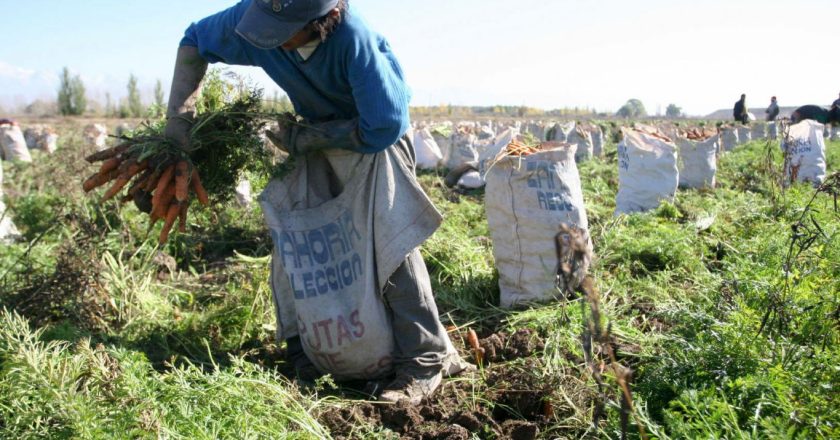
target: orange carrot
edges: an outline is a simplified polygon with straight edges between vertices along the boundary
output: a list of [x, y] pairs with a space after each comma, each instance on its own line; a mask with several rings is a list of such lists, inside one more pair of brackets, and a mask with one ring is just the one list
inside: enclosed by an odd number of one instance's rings
[[483, 356], [483, 351], [480, 346], [476, 332], [472, 329], [468, 329], [468, 335], [467, 340], [471, 348], [473, 349], [477, 364], [480, 365], [482, 364]]
[[174, 196], [174, 186], [168, 186], [161, 195], [158, 205], [153, 205], [153, 213], [157, 213], [159, 218], [165, 218], [168, 212], [169, 206], [173, 202]]
[[125, 144], [122, 144], [90, 155], [85, 158], [86, 162], [92, 163], [109, 159], [113, 158], [123, 153], [128, 150], [129, 146]]
[[179, 203], [175, 202], [169, 205], [165, 220], [159, 239], [159, 244], [161, 245], [165, 244], [168, 239], [169, 234], [172, 227], [181, 210]]
[[175, 168], [174, 164], [166, 167], [162, 173], [154, 191], [152, 205], [156, 206], [160, 204], [161, 199], [170, 183], [174, 174]]
[[209, 205], [209, 200], [208, 195], [204, 187], [201, 182], [197, 169], [194, 168], [192, 172], [191, 179], [191, 185], [195, 193], [197, 198], [204, 207]]
[[139, 177], [137, 178], [127, 192], [128, 196], [132, 196], [138, 191], [142, 188], [148, 183], [147, 181], [151, 178], [154, 173], [151, 169], [146, 169], [144, 173]]
[[88, 178], [83, 184], [83, 188], [85, 192], [88, 192], [103, 185], [104, 185], [119, 176], [118, 170], [111, 170], [110, 172], [104, 173], [100, 173], [98, 172]]
[[175, 198], [180, 202], [186, 202], [188, 195], [188, 185], [190, 173], [189, 170], [189, 164], [186, 160], [182, 160], [177, 163], [175, 173], [175, 189], [176, 187]]
[[121, 158], [117, 157], [113, 157], [104, 161], [101, 165], [99, 172], [102, 173], [106, 173], [118, 168], [122, 162]]
[[187, 222], [187, 215], [189, 204], [188, 202], [182, 202], [179, 215], [179, 232], [184, 233], [186, 232]]
[[[107, 201], [113, 197], [128, 184], [132, 177], [133, 177], [145, 168], [149, 162], [137, 163], [133, 158], [122, 171], [112, 186], [104, 195], [102, 201]], [[124, 167], [120, 167], [121, 170]]]

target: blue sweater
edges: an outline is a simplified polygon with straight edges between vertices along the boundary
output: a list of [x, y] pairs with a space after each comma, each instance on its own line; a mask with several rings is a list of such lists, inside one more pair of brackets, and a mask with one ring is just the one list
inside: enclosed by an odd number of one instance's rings
[[342, 22], [325, 42], [321, 43], [308, 60], [304, 61], [296, 51], [287, 52], [280, 48], [265, 50], [253, 46], [235, 32], [235, 28], [252, 0], [244, 0], [234, 6], [190, 25], [180, 45], [197, 47], [200, 55], [210, 63], [222, 62], [228, 64], [261, 67], [288, 95], [297, 113], [311, 122], [324, 122], [334, 120], [359, 118], [359, 134], [365, 146], [357, 151], [365, 153], [379, 152], [394, 144], [409, 128], [409, 104], [411, 93], [403, 78], [403, 72], [387, 41], [380, 35], [372, 31], [353, 8], [349, 8]]

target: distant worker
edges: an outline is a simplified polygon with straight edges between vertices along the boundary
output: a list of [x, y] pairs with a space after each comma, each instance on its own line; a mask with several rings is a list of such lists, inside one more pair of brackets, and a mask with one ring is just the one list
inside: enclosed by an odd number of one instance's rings
[[765, 111], [766, 115], [766, 121], [775, 121], [778, 116], [780, 111], [779, 107], [777, 103], [777, 99], [774, 95], [771, 99], [771, 103]]
[[798, 108], [791, 114], [791, 122], [796, 123], [806, 120], [813, 120], [825, 124], [829, 123], [840, 124], [840, 106], [838, 102], [835, 102], [830, 110], [827, 110], [822, 107], [815, 105], [806, 105]]
[[736, 102], [733, 111], [733, 116], [736, 122], [740, 122], [743, 124], [747, 124], [749, 121], [749, 117], [746, 105], [746, 95], [742, 93], [740, 100]]

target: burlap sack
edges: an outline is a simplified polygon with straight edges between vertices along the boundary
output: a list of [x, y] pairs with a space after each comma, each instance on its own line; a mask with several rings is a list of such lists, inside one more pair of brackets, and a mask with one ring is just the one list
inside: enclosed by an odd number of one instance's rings
[[796, 181], [805, 182], [810, 182], [816, 185], [821, 184], [826, 176], [826, 149], [823, 134], [824, 125], [812, 120], [805, 120], [790, 127], [787, 138], [782, 140], [781, 144], [785, 157], [785, 173], [788, 182]]
[[677, 144], [679, 151], [679, 187], [686, 188], [714, 188], [716, 175], [717, 163], [717, 153], [719, 149], [719, 135], [714, 135], [705, 140], [695, 141], [683, 138], [677, 138]]
[[677, 148], [675, 144], [650, 134], [632, 129], [622, 129], [623, 138], [618, 147], [619, 187], [616, 199], [616, 215], [644, 211], [657, 208], [663, 200], [673, 201], [679, 181], [677, 162]]

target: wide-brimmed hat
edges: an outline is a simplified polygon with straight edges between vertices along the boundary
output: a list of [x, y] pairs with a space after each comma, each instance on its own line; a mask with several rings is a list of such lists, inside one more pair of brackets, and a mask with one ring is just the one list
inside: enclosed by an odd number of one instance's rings
[[339, 0], [253, 0], [251, 4], [236, 27], [236, 32], [245, 39], [255, 46], [264, 49], [276, 48], [290, 39], [310, 22], [327, 14], [331, 10], [337, 6]]

